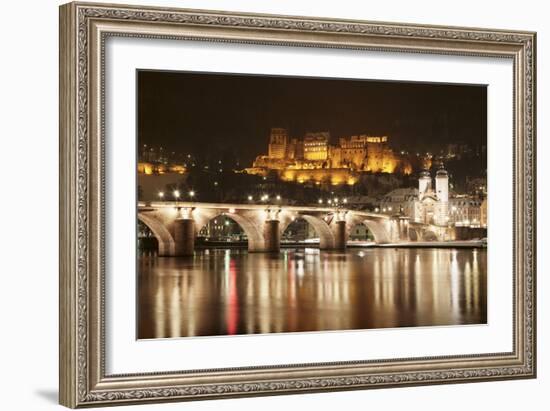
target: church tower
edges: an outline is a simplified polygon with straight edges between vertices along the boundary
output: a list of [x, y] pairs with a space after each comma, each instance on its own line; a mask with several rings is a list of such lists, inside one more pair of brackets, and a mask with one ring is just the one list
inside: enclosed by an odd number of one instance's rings
[[420, 174], [419, 179], [419, 200], [421, 201], [426, 194], [430, 191], [431, 187], [431, 178], [429, 173], [427, 170], [423, 170]]

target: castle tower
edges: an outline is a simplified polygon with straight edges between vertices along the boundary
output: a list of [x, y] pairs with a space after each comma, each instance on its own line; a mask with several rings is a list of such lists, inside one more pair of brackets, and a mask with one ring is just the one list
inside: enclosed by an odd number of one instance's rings
[[288, 137], [287, 130], [283, 128], [272, 128], [271, 130], [269, 143], [268, 150], [268, 157], [275, 159], [284, 159], [287, 153]]
[[436, 194], [438, 202], [438, 206], [436, 212], [435, 219], [436, 225], [447, 225], [448, 221], [448, 213], [449, 191], [449, 180], [447, 171], [441, 166], [439, 170], [437, 171], [435, 179], [436, 189]]
[[420, 174], [419, 179], [419, 200], [422, 200], [424, 196], [431, 188], [431, 178], [429, 173], [427, 170], [423, 170]]

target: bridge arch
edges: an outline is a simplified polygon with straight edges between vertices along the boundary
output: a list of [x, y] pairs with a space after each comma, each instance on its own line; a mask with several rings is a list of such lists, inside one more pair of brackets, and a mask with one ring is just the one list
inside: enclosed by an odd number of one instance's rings
[[383, 222], [365, 219], [361, 222], [370, 230], [374, 237], [376, 243], [390, 243], [390, 237], [388, 232], [384, 226]]
[[408, 230], [408, 237], [410, 241], [419, 241], [421, 240], [421, 236], [418, 230], [417, 229], [413, 227], [409, 227]]
[[[319, 249], [330, 249], [334, 248], [335, 244], [335, 237], [333, 232], [330, 227], [325, 220], [319, 217], [311, 215], [303, 214], [296, 215], [296, 219], [302, 219], [312, 226], [316, 233], [319, 237]], [[281, 236], [289, 226], [294, 220], [288, 219], [285, 223], [281, 225], [280, 230]]]
[[263, 230], [259, 226], [257, 222], [245, 215], [236, 213], [231, 213], [215, 210], [217, 211], [206, 213], [202, 213], [199, 215], [194, 215], [195, 224], [195, 234], [198, 234], [199, 231], [211, 221], [215, 219], [223, 216], [232, 220], [243, 230], [247, 237], [249, 251], [262, 251], [265, 243]]
[[422, 236], [422, 240], [425, 241], [438, 241], [439, 239], [437, 235], [433, 230], [427, 229], [423, 231]]
[[348, 235], [352, 228], [359, 224], [365, 225], [372, 234], [375, 242], [379, 244], [384, 243], [390, 243], [390, 234], [387, 229], [386, 226], [388, 220], [369, 218], [365, 216], [355, 215], [348, 219], [347, 223], [347, 227]]
[[158, 242], [158, 246], [159, 248], [158, 252], [159, 256], [170, 256], [175, 255], [175, 242], [173, 237], [164, 224], [156, 218], [143, 213], [138, 212], [137, 216], [139, 221], [140, 221], [148, 227], [154, 235]]

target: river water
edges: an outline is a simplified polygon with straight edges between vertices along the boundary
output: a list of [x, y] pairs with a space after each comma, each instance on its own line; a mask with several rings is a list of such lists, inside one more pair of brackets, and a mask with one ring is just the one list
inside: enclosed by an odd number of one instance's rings
[[404, 248], [383, 248], [349, 249], [344, 252], [324, 251], [307, 249], [284, 249], [278, 254], [250, 253], [242, 249], [216, 249], [197, 251], [194, 257], [188, 258], [141, 256], [138, 262], [138, 339], [267, 333], [469, 324], [484, 324], [487, 320], [486, 303], [487, 299], [486, 282], [487, 255], [484, 249]]

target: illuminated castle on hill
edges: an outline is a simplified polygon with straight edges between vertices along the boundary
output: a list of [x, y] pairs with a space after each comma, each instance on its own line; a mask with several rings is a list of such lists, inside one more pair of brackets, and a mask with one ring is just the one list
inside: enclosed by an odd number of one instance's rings
[[388, 136], [380, 136], [358, 135], [339, 138], [339, 145], [330, 145], [330, 132], [306, 133], [303, 139], [289, 138], [287, 130], [282, 128], [273, 128], [270, 135], [267, 155], [261, 155], [256, 158], [252, 167], [245, 170], [248, 174], [266, 175], [271, 171], [276, 171], [282, 180], [302, 183], [311, 182], [318, 184], [329, 184], [333, 185], [346, 184], [352, 185], [356, 183], [360, 173], [365, 172], [379, 173], [389, 173], [400, 172], [406, 174], [410, 174], [412, 170], [410, 163], [392, 151], [388, 144]]

